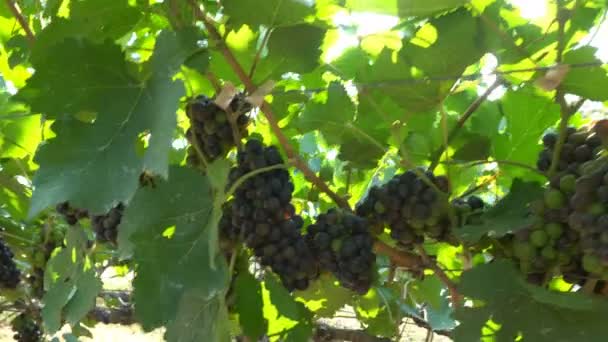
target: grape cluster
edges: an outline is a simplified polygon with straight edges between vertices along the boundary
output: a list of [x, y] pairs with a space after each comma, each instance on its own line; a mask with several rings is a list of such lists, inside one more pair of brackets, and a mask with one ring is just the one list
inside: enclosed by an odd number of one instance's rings
[[102, 215], [95, 215], [91, 217], [91, 221], [92, 227], [96, 235], [97, 241], [102, 242], [110, 242], [116, 244], [117, 240], [118, 232], [118, 225], [120, 224], [125, 207], [121, 202], [107, 213]]
[[[387, 224], [391, 230], [391, 237], [405, 247], [411, 247], [416, 244], [423, 242], [425, 235], [438, 240], [451, 241], [450, 222], [448, 214], [448, 206], [444, 196], [449, 190], [449, 182], [445, 176], [436, 176], [431, 172], [409, 170], [402, 174], [395, 176], [386, 185], [372, 187], [366, 199], [357, 206], [356, 212], [359, 216], [368, 218], [372, 225], [382, 225]], [[426, 177], [419, 177], [420, 172]]]
[[372, 250], [373, 241], [368, 224], [365, 219], [336, 209], [331, 209], [326, 213], [318, 216], [315, 223], [310, 225], [306, 236], [308, 244], [314, 252], [320, 263], [321, 268], [333, 273], [343, 286], [362, 294], [366, 293], [369, 289], [373, 280], [373, 266], [375, 262], [375, 255]]
[[38, 323], [31, 316], [26, 313], [21, 313], [12, 320], [11, 325], [12, 329], [15, 333], [13, 336], [14, 340], [20, 342], [37, 342], [42, 341], [42, 332], [40, 328]]
[[[282, 168], [260, 173], [247, 179], [236, 189], [233, 200], [229, 206], [231, 211], [221, 223], [221, 230], [230, 235], [235, 235], [231, 232], [242, 234], [245, 244], [252, 250], [263, 266], [268, 266], [279, 275], [285, 287], [290, 291], [307, 289], [310, 281], [318, 277], [318, 266], [301, 232], [304, 220], [295, 213], [295, 209], [291, 202], [294, 186], [287, 171]], [[265, 147], [259, 140], [249, 140], [237, 156], [238, 166], [230, 170], [229, 183], [233, 183], [249, 172], [262, 168], [283, 163], [283, 159], [275, 146]], [[233, 227], [228, 226], [229, 220]]]
[[457, 226], [462, 226], [468, 224], [475, 224], [479, 223], [479, 219], [485, 207], [484, 201], [480, 197], [473, 195], [466, 198], [457, 198], [451, 201], [451, 206], [454, 210], [455, 217], [457, 221]]
[[[211, 99], [201, 94], [187, 105], [186, 113], [190, 120], [191, 127], [186, 131], [186, 136], [192, 146], [188, 149], [188, 162], [192, 165], [199, 165], [198, 156], [196, 150], [193, 146], [196, 144], [207, 160], [211, 161], [226, 154], [234, 146], [235, 142], [234, 132], [229, 120], [228, 113], [221, 108]], [[239, 136], [244, 138], [247, 134], [247, 126], [249, 122], [249, 116], [246, 114], [253, 108], [249, 103], [245, 101], [243, 95], [237, 95], [232, 101], [229, 106], [231, 114], [235, 116], [235, 121]]]
[[[578, 174], [580, 165], [593, 159], [602, 148], [602, 142], [601, 138], [590, 130], [582, 129], [578, 130], [573, 127], [568, 127], [566, 134], [566, 138], [561, 150], [560, 157], [557, 170], [561, 172], [566, 172]], [[544, 148], [539, 154], [537, 162], [537, 168], [541, 171], [545, 172], [549, 170], [552, 162], [554, 150], [558, 140], [558, 133], [551, 132], [544, 135], [542, 139]]]
[[[608, 164], [602, 155], [602, 138], [592, 130], [571, 128], [567, 129], [567, 137], [563, 146], [556, 175], [552, 176], [542, 198], [530, 204], [530, 210], [535, 220], [531, 226], [506, 237], [504, 243], [508, 248], [508, 252], [517, 262], [530, 281], [540, 284], [551, 277], [553, 270], [561, 274], [567, 282], [582, 284], [589, 275], [608, 277], [608, 199]], [[539, 155], [537, 166], [540, 171], [548, 171], [552, 161], [553, 153], [558, 137], [555, 133], [549, 133], [542, 137], [544, 148]]]
[[90, 215], [86, 209], [75, 208], [70, 206], [69, 202], [61, 202], [56, 207], [56, 211], [63, 216], [66, 222], [70, 225], [74, 225], [81, 219], [86, 218]]
[[121, 221], [125, 207], [123, 203], [117, 204], [114, 208], [110, 209], [107, 213], [99, 215], [91, 215], [86, 209], [74, 208], [67, 202], [62, 202], [56, 206], [56, 211], [63, 216], [67, 223], [71, 225], [75, 225], [81, 219], [90, 217], [93, 230], [95, 232], [97, 241], [102, 243], [109, 242], [116, 244], [118, 232], [117, 228]]
[[20, 276], [21, 274], [15, 263], [13, 259], [14, 255], [10, 249], [0, 237], [0, 288], [9, 288], [13, 289], [16, 288], [20, 281]]
[[223, 251], [228, 252], [233, 249], [234, 245], [241, 240], [241, 231], [239, 221], [234, 218], [233, 213], [233, 207], [234, 201], [232, 200], [224, 204], [222, 212], [222, 216], [219, 223], [219, 240], [220, 246]]

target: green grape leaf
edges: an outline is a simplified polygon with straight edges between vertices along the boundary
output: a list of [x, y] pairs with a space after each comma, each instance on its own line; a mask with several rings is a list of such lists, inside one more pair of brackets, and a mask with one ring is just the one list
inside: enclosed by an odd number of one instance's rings
[[371, 0], [346, 0], [346, 7], [355, 11], [370, 12], [374, 12], [384, 14], [399, 15], [400, 17], [419, 16], [427, 16], [449, 10], [466, 4], [469, 0], [438, 0], [434, 1], [416, 0], [388, 0], [383, 1]]
[[464, 144], [456, 150], [452, 156], [452, 159], [458, 161], [467, 161], [484, 160], [488, 158], [490, 154], [491, 146], [491, 141], [488, 137], [479, 135], [473, 135], [467, 138]]
[[[493, 140], [493, 157], [498, 160], [505, 160], [514, 161], [535, 167], [537, 157], [542, 147], [539, 143], [542, 133], [559, 119], [559, 106], [549, 98], [537, 95], [527, 88], [507, 92], [501, 101], [506, 125], [503, 133]], [[523, 177], [531, 172], [527, 170], [503, 167], [509, 170], [509, 175]]]
[[89, 0], [85, 1], [70, 1], [70, 15], [69, 19], [59, 18], [54, 18], [48, 26], [38, 34], [36, 44], [34, 47], [35, 54], [44, 55], [51, 46], [69, 37], [83, 37], [97, 42], [101, 42], [108, 38], [113, 39], [117, 39], [131, 31], [139, 21], [142, 15], [141, 11], [130, 5], [128, 0], [115, 0], [111, 1], [101, 0]]
[[[224, 302], [223, 292], [211, 294], [207, 291], [201, 288], [190, 288], [182, 294], [178, 304], [178, 308], [175, 314], [175, 318], [171, 320], [167, 326], [165, 337], [168, 342], [185, 342], [210, 341], [227, 342], [231, 341], [230, 334], [230, 323], [226, 306]], [[204, 272], [204, 270], [196, 270], [199, 272]]]
[[66, 321], [71, 325], [75, 325], [82, 319], [83, 319], [90, 310], [95, 307], [97, 295], [98, 295], [102, 288], [102, 282], [97, 277], [94, 270], [89, 270], [79, 275], [75, 285], [76, 287], [76, 292], [71, 297], [65, 306], [64, 313]]
[[323, 136], [329, 144], [341, 144], [345, 131], [349, 130], [350, 125], [353, 120], [355, 112], [355, 107], [343, 86], [336, 82], [330, 84], [327, 93], [327, 97], [320, 102], [310, 102], [298, 119], [297, 126], [303, 132], [308, 132], [318, 130], [323, 134]]
[[473, 64], [479, 60], [485, 52], [485, 48], [480, 37], [483, 33], [479, 30], [482, 26], [478, 25], [477, 19], [467, 10], [461, 9], [439, 17], [430, 21], [418, 31], [436, 30], [436, 40], [431, 42], [429, 46], [421, 46], [418, 42], [419, 38], [413, 38], [409, 41], [405, 41], [403, 47], [400, 51], [401, 58], [430, 75], [457, 75], [462, 73], [467, 66]]
[[[179, 99], [184, 93], [182, 83], [171, 79], [172, 74], [190, 53], [182, 53], [174, 33], [164, 32], [159, 35], [155, 49], [150, 61], [151, 71], [145, 81], [138, 81], [129, 76], [124, 56], [119, 47], [108, 42], [101, 45], [92, 44], [85, 41], [67, 40], [53, 47], [48, 58], [34, 63], [37, 71], [18, 95], [35, 110], [52, 116], [62, 113], [96, 112], [96, 120], [92, 123], [80, 121], [72, 117], [61, 117], [51, 126], [57, 135], [39, 148], [35, 161], [41, 166], [34, 179], [35, 188], [29, 215], [33, 216], [48, 206], [68, 200], [75, 206], [87, 208], [94, 213], [105, 213], [118, 202], [128, 202], [138, 186], [138, 175], [145, 170], [166, 177]], [[138, 136], [143, 133], [150, 133], [150, 139], [143, 158], [137, 155], [135, 145]], [[90, 67], [83, 68], [80, 63], [85, 59]], [[57, 74], [65, 75], [58, 79]]]
[[420, 112], [424, 112], [434, 108], [447, 96], [454, 81], [427, 81], [419, 78], [412, 74], [412, 65], [402, 58], [394, 58], [392, 50], [384, 49], [372, 65], [368, 65], [366, 68], [362, 69], [356, 79], [360, 93], [377, 98], [384, 96], [388, 96], [397, 104], [401, 107], [401, 113], [406, 112], [413, 113]]
[[500, 237], [511, 231], [516, 231], [525, 227], [532, 223], [533, 219], [528, 208], [528, 204], [536, 199], [541, 198], [544, 190], [541, 184], [534, 182], [526, 182], [519, 179], [515, 179], [508, 194], [503, 198], [493, 207], [485, 212], [481, 215], [479, 224], [471, 224], [465, 225], [457, 230], [456, 234], [465, 241], [472, 242], [478, 241], [483, 235], [487, 234], [493, 237]]
[[74, 325], [88, 313], [95, 305], [95, 299], [101, 288], [101, 282], [96, 276], [95, 272], [86, 264], [91, 261], [85, 259], [86, 236], [83, 230], [73, 226], [68, 232], [66, 239], [66, 247], [53, 256], [46, 265], [44, 284], [47, 291], [42, 300], [44, 304], [42, 311], [42, 316], [45, 328], [48, 333], [53, 333], [60, 329], [63, 315], [70, 324]]
[[293, 24], [302, 23], [307, 16], [315, 15], [314, 2], [306, 0], [269, 0], [257, 2], [246, 0], [226, 0], [222, 2], [224, 9], [224, 13], [230, 17], [229, 22], [236, 27], [243, 25], [247, 25], [254, 27], [261, 25], [272, 27]]
[[298, 299], [304, 300], [306, 307], [319, 317], [326, 317], [330, 318], [341, 308], [352, 301], [353, 296], [353, 292], [341, 286], [333, 276], [329, 274], [322, 274], [320, 278], [314, 282], [304, 291], [298, 291], [296, 294]]
[[320, 47], [325, 35], [325, 29], [311, 24], [299, 24], [291, 26], [284, 26], [274, 29], [270, 35], [267, 46], [268, 50], [268, 55], [264, 61], [268, 69], [272, 70], [273, 75], [279, 76], [286, 72], [304, 73], [312, 71], [319, 63], [321, 52]]
[[[608, 100], [608, 95], [605, 90], [608, 86], [608, 69], [599, 66], [594, 67], [574, 68], [570, 69], [565, 78], [562, 82], [562, 86], [565, 91], [594, 101], [603, 101]], [[600, 61], [595, 55], [597, 49], [593, 47], [588, 46], [569, 51], [564, 54], [564, 63], [568, 64], [583, 63], [600, 63]]]
[[608, 328], [601, 318], [608, 314], [608, 302], [600, 298], [592, 298], [580, 293], [556, 293], [528, 284], [509, 261], [499, 260], [492, 263], [478, 266], [463, 273], [458, 291], [463, 295], [482, 302], [473, 308], [465, 308], [456, 310], [456, 317], [461, 323], [455, 330], [456, 336], [465, 336], [477, 341], [481, 334], [480, 326], [490, 319], [500, 326], [499, 334], [513, 339], [519, 334], [523, 335], [523, 341], [602, 341], [608, 332]]
[[392, 297], [387, 296], [388, 290], [373, 288], [363, 296], [359, 298], [355, 307], [355, 312], [359, 321], [367, 326], [367, 331], [373, 335], [384, 336], [386, 337], [395, 335], [400, 316], [396, 315], [401, 311], [396, 309], [390, 305], [395, 303], [391, 301]]
[[239, 316], [239, 321], [244, 334], [253, 340], [257, 340], [261, 336], [266, 333], [268, 324], [263, 315], [263, 304], [261, 284], [252, 274], [247, 271], [240, 271], [234, 281], [235, 301], [235, 309]]
[[270, 301], [277, 311], [276, 317], [268, 318], [273, 323], [280, 318], [287, 318], [292, 321], [297, 322], [292, 326], [276, 333], [282, 336], [281, 340], [290, 341], [306, 341], [312, 336], [312, 315], [306, 308], [303, 303], [296, 301], [277, 279], [274, 275], [267, 274], [264, 281], [264, 285], [269, 293]]
[[[135, 315], [146, 330], [171, 322], [177, 316], [183, 318], [173, 324], [176, 331], [167, 333], [172, 336], [185, 328], [181, 324], [187, 324], [188, 318], [181, 315], [195, 314], [195, 308], [191, 306], [191, 301], [201, 304], [198, 309], [203, 310], [206, 306], [200, 302], [221, 295], [228, 284], [227, 266], [224, 258], [216, 254], [214, 261], [215, 268], [212, 268], [209, 252], [209, 229], [205, 229], [210, 218], [213, 207], [213, 196], [208, 179], [201, 176], [194, 170], [177, 167], [172, 167], [167, 181], [159, 181], [154, 188], [145, 187], [140, 189], [125, 212], [119, 231], [123, 229], [129, 231], [120, 237], [119, 244], [129, 237], [134, 246], [133, 257], [137, 264], [133, 295], [135, 306]], [[219, 327], [219, 322], [212, 321], [197, 325], [197, 329], [204, 327]], [[191, 333], [188, 338], [195, 338], [204, 332], [195, 329]], [[200, 301], [195, 301], [190, 297], [200, 297]], [[190, 316], [190, 321], [198, 316]], [[214, 332], [221, 334], [221, 329]]]

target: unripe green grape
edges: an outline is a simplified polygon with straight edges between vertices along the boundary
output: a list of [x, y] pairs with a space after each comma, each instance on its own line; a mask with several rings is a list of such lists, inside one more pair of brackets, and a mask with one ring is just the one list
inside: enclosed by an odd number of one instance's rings
[[601, 262], [600, 259], [593, 255], [589, 254], [585, 254], [582, 259], [582, 265], [585, 270], [586, 271], [590, 273], [597, 274], [601, 274], [603, 271], [603, 267]]
[[557, 258], [557, 254], [555, 250], [552, 246], [545, 246], [541, 251], [541, 256], [545, 259], [549, 260], [553, 260]]
[[606, 211], [606, 209], [603, 204], [599, 203], [593, 203], [588, 207], [586, 211], [587, 213], [595, 216], [599, 216], [605, 213]]
[[563, 228], [561, 224], [557, 223], [549, 223], [544, 226], [544, 228], [547, 233], [551, 238], [556, 239], [560, 237], [563, 231]]
[[559, 185], [560, 189], [561, 190], [567, 193], [571, 193], [575, 190], [576, 182], [576, 176], [572, 174], [568, 174], [561, 177]]
[[537, 230], [532, 232], [530, 236], [530, 240], [533, 245], [537, 247], [541, 247], [546, 245], [549, 239], [547, 233], [543, 230]]
[[550, 209], [559, 209], [563, 207], [565, 203], [565, 197], [559, 190], [553, 189], [550, 190], [546, 191], [544, 196], [545, 200], [545, 205]]
[[516, 257], [521, 260], [525, 261], [530, 260], [534, 257], [535, 253], [535, 249], [533, 245], [529, 243], [525, 242], [515, 241], [513, 244], [513, 252]]

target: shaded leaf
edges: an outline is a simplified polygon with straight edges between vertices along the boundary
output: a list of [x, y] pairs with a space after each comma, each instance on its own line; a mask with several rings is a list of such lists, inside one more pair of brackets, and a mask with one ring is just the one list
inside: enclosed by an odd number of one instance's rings
[[527, 284], [512, 264], [508, 261], [500, 260], [489, 264], [481, 265], [463, 273], [459, 287], [459, 292], [468, 297], [484, 302], [473, 308], [458, 309], [456, 317], [461, 323], [455, 331], [457, 337], [466, 337], [476, 341], [481, 335], [480, 325], [490, 319], [500, 326], [500, 335], [513, 338], [521, 332], [524, 341], [602, 341], [608, 332], [608, 328], [600, 317], [604, 317], [608, 311], [608, 303], [600, 298], [591, 298], [579, 293], [557, 293]]
[[[608, 72], [604, 67], [596, 66], [595, 67], [571, 68], [562, 83], [562, 85], [565, 91], [591, 100], [600, 101], [608, 100], [608, 93], [604, 90], [608, 88]], [[564, 63], [572, 64], [577, 63], [600, 63], [599, 59], [594, 56], [598, 49], [593, 47], [588, 46], [569, 51], [564, 54]]]
[[254, 340], [256, 340], [266, 332], [268, 323], [264, 318], [263, 313], [263, 306], [262, 291], [260, 283], [252, 274], [247, 271], [240, 271], [234, 281], [235, 301], [235, 309], [239, 316], [239, 320], [244, 334]]
[[475, 225], [471, 224], [463, 226], [456, 231], [457, 235], [464, 240], [470, 242], [474, 242], [481, 238], [483, 235], [487, 234], [493, 237], [500, 237], [511, 231], [516, 231], [532, 223], [533, 219], [529, 212], [528, 205], [532, 201], [542, 197], [543, 189], [542, 185], [538, 183], [521, 181], [520, 179], [515, 179], [508, 194], [503, 198], [493, 207], [482, 214], [480, 218], [480, 223]]
[[269, 0], [257, 2], [246, 0], [228, 0], [221, 2], [224, 8], [225, 14], [229, 16], [231, 24], [235, 26], [246, 25], [253, 27], [260, 25], [264, 25], [268, 27], [300, 23], [304, 21], [307, 16], [314, 15], [314, 2], [307, 0]]

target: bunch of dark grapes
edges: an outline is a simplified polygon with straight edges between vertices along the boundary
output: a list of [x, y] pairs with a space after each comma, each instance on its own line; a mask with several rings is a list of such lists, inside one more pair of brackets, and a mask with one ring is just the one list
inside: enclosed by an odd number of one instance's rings
[[31, 316], [26, 313], [21, 313], [12, 320], [11, 325], [12, 329], [15, 333], [13, 336], [14, 340], [20, 342], [37, 342], [42, 341], [42, 332], [40, 328], [38, 323]]
[[56, 206], [56, 211], [62, 215], [68, 224], [75, 225], [81, 219], [89, 217], [91, 218], [91, 225], [94, 232], [95, 232], [97, 241], [102, 243], [109, 242], [116, 244], [118, 232], [117, 228], [121, 221], [125, 207], [123, 203], [120, 203], [106, 213], [99, 215], [91, 215], [87, 210], [73, 207], [67, 202], [62, 202]]
[[59, 214], [63, 216], [66, 221], [69, 225], [74, 225], [81, 219], [86, 218], [90, 215], [87, 210], [73, 207], [67, 202], [63, 202], [56, 205], [56, 210]]
[[451, 206], [454, 211], [455, 218], [458, 222], [455, 223], [459, 226], [467, 224], [474, 224], [479, 223], [479, 219], [485, 207], [484, 201], [478, 196], [473, 195], [466, 198], [457, 198], [451, 202]]
[[[318, 277], [318, 266], [301, 233], [303, 222], [302, 218], [295, 214], [295, 209], [291, 203], [294, 186], [287, 171], [283, 169], [277, 169], [261, 173], [249, 178], [238, 187], [234, 195], [234, 199], [230, 206], [231, 212], [221, 225], [223, 230], [229, 234], [233, 231], [243, 235], [245, 244], [252, 249], [262, 265], [271, 267], [272, 271], [279, 275], [285, 287], [291, 291], [295, 289], [302, 290], [307, 288], [310, 281]], [[252, 171], [272, 165], [283, 164], [283, 160], [277, 148], [273, 146], [265, 147], [259, 140], [249, 140], [246, 144], [243, 151], [239, 151], [237, 158], [238, 166], [232, 169], [229, 176], [229, 183], [233, 183], [243, 176]], [[234, 228], [227, 227], [228, 216]]]
[[186, 113], [190, 120], [190, 127], [187, 131], [186, 136], [192, 146], [188, 149], [188, 162], [192, 165], [198, 166], [200, 162], [196, 150], [193, 146], [197, 144], [199, 149], [207, 160], [211, 161], [219, 157], [225, 156], [230, 149], [235, 146], [235, 139], [233, 129], [230, 123], [228, 115], [233, 115], [240, 138], [247, 136], [247, 126], [250, 120], [247, 114], [252, 107], [249, 103], [245, 101], [243, 95], [237, 95], [229, 105], [230, 113], [221, 108], [211, 99], [201, 94], [187, 105], [186, 109]]
[[[599, 135], [594, 133], [592, 130], [582, 129], [577, 130], [573, 127], [568, 127], [566, 135], [566, 139], [562, 147], [557, 170], [560, 172], [567, 172], [573, 174], [578, 174], [580, 165], [591, 160], [602, 148], [602, 140]], [[544, 148], [539, 154], [537, 162], [537, 168], [541, 171], [545, 172], [549, 170], [552, 162], [555, 147], [558, 140], [558, 133], [551, 132], [544, 135], [542, 139]]]
[[223, 213], [219, 223], [219, 241], [221, 249], [226, 252], [230, 252], [233, 248], [241, 239], [241, 231], [240, 226], [238, 221], [233, 214], [233, 205], [234, 201], [232, 200], [224, 204], [223, 209]]
[[121, 202], [105, 214], [101, 215], [94, 215], [91, 219], [91, 223], [93, 230], [96, 234], [97, 241], [102, 242], [110, 242], [116, 244], [117, 240], [118, 232], [118, 226], [121, 222], [125, 207], [122, 203]]
[[[372, 187], [366, 199], [358, 205], [356, 211], [358, 215], [369, 219], [372, 225], [388, 225], [391, 230], [391, 237], [405, 247], [411, 247], [416, 244], [423, 242], [425, 236], [444, 241], [451, 241], [450, 223], [447, 202], [444, 197], [449, 191], [449, 186], [447, 178], [443, 176], [436, 176], [431, 172], [409, 170], [402, 174], [396, 176], [384, 185]], [[420, 177], [419, 173], [423, 173], [426, 177]]]
[[13, 260], [14, 254], [0, 237], [0, 288], [8, 288], [12, 289], [16, 288], [20, 281], [20, 277], [21, 273], [17, 267], [15, 261]]
[[[510, 252], [530, 281], [540, 284], [549, 279], [556, 273], [561, 273], [567, 282], [582, 284], [590, 274], [600, 275], [608, 268], [608, 244], [608, 216], [602, 217], [608, 210], [608, 175], [605, 184], [602, 171], [607, 162], [600, 156], [603, 149], [601, 137], [592, 130], [582, 129], [577, 130], [571, 127], [567, 131], [567, 136], [561, 152], [557, 172], [550, 180], [542, 199], [531, 203], [530, 209], [535, 221], [531, 226], [505, 238], [505, 245], [509, 247]], [[555, 133], [549, 133], [542, 137], [544, 148], [539, 155], [537, 166], [540, 171], [549, 171], [558, 137]], [[602, 246], [602, 235], [605, 231], [606, 245]], [[601, 220], [606, 220], [605, 228]]]
[[315, 223], [308, 226], [307, 242], [319, 260], [321, 268], [333, 273], [343, 286], [362, 294], [366, 293], [369, 289], [373, 280], [373, 268], [376, 257], [372, 250], [373, 246], [373, 239], [371, 235], [369, 226], [365, 219], [336, 209], [331, 209], [326, 213], [318, 216]]

